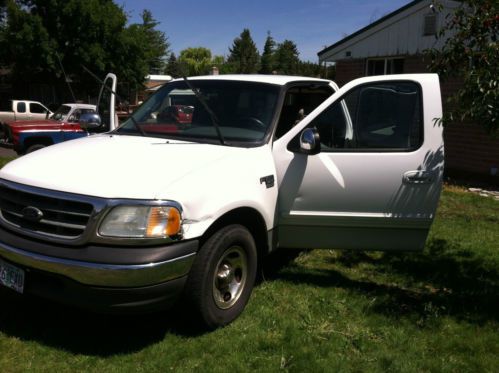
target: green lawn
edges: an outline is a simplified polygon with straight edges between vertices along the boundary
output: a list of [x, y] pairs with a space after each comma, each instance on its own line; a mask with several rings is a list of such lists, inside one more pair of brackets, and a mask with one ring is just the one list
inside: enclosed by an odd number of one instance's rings
[[338, 371], [463, 372], [491, 372], [499, 370], [499, 201], [473, 195], [457, 187], [445, 187], [437, 215], [424, 252], [403, 254], [325, 251], [305, 252], [275, 269], [266, 269], [263, 281], [257, 286], [243, 315], [228, 327], [209, 333], [200, 332], [179, 309], [159, 314], [132, 316], [101, 316], [35, 299], [21, 298], [6, 290], [0, 291], [0, 372], [32, 371], [50, 372], [77, 371], [93, 372], [110, 371], [227, 371], [233, 372], [258, 371], [334, 372]]
[[0, 168], [4, 166], [7, 163], [13, 159], [15, 158], [10, 158], [0, 157]]

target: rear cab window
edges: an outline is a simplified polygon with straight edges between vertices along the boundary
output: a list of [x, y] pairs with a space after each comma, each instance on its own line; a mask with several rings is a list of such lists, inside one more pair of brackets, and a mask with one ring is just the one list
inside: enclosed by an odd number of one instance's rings
[[20, 113], [25, 113], [26, 111], [26, 103], [22, 102], [18, 102], [17, 105], [17, 112]]
[[309, 114], [312, 111], [334, 93], [334, 89], [329, 85], [324, 84], [320, 85], [314, 83], [312, 84], [302, 84], [288, 88], [285, 94], [275, 133], [275, 140], [281, 137]]

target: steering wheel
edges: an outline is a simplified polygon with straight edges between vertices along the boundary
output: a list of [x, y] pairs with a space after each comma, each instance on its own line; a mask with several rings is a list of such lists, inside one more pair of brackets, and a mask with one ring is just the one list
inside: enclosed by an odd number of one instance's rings
[[247, 123], [249, 127], [251, 127], [257, 130], [264, 131], [265, 131], [267, 126], [259, 119], [255, 117], [251, 117], [247, 116], [249, 117], [240, 117], [237, 119], [238, 123]]

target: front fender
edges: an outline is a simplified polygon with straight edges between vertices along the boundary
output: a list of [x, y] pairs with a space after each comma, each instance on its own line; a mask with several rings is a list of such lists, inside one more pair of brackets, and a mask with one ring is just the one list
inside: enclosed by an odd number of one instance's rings
[[166, 190], [156, 195], [157, 199], [175, 200], [182, 205], [184, 222], [184, 236], [189, 239], [202, 236], [211, 225], [224, 215], [240, 208], [249, 208], [258, 212], [263, 218], [267, 230], [273, 229], [274, 225], [278, 191], [278, 186], [276, 180], [272, 185], [261, 180], [266, 177], [273, 177], [277, 180], [272, 154], [268, 145], [257, 148], [243, 149], [210, 165], [185, 176], [169, 186]]

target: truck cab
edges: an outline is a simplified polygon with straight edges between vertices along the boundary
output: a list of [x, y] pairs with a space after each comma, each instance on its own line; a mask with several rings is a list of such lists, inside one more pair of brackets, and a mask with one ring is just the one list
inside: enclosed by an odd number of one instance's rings
[[[442, 185], [443, 161], [442, 128], [438, 120], [442, 113], [438, 75], [424, 74], [360, 78], [340, 88], [329, 80], [284, 76], [228, 75], [179, 79], [166, 84], [115, 130], [47, 148], [13, 161], [0, 171], [0, 266], [8, 275], [2, 284], [18, 292], [28, 292], [86, 307], [120, 310], [164, 308], [183, 295], [207, 327], [214, 328], [231, 322], [242, 312], [251, 294], [259, 263], [270, 251], [291, 249], [422, 250], [434, 217]], [[181, 123], [170, 116], [158, 115], [176, 103], [174, 97], [181, 97], [191, 109], [190, 123]], [[31, 274], [57, 280], [57, 288], [38, 287]]]
[[0, 107], [0, 123], [4, 123], [20, 120], [43, 119], [48, 115], [54, 114], [45, 106], [41, 103], [36, 101], [22, 100], [12, 100], [7, 102], [5, 107]]

